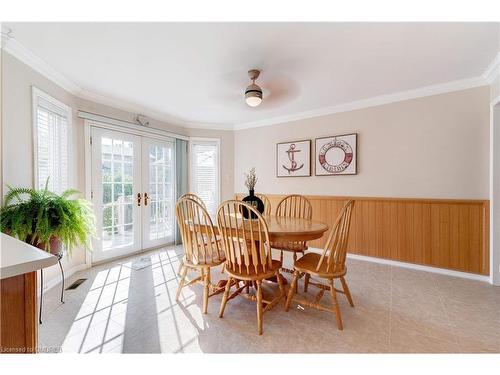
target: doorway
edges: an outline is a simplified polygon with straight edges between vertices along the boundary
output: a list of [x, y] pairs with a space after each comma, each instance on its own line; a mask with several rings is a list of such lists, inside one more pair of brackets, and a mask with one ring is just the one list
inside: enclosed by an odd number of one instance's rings
[[134, 134], [92, 126], [90, 130], [91, 134], [91, 197], [97, 222], [97, 238], [92, 255], [92, 261], [97, 262], [128, 255], [140, 251], [169, 244], [174, 242], [175, 232], [174, 208], [175, 202], [175, 141], [165, 137], [158, 138]]

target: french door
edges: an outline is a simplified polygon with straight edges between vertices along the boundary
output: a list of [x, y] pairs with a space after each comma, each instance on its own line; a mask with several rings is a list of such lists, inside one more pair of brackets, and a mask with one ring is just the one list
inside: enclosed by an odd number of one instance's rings
[[174, 241], [175, 226], [174, 215], [175, 193], [175, 175], [174, 142], [167, 140], [156, 139], [95, 127], [91, 127], [92, 143], [92, 198], [97, 222], [98, 238], [94, 246], [93, 261], [99, 261], [125, 255], [142, 250], [167, 244]]
[[174, 241], [175, 225], [174, 217], [175, 195], [175, 174], [174, 151], [174, 142], [169, 142], [156, 140], [149, 138], [142, 138], [142, 174], [143, 190], [144, 194], [143, 199], [143, 248], [147, 248], [159, 246]]

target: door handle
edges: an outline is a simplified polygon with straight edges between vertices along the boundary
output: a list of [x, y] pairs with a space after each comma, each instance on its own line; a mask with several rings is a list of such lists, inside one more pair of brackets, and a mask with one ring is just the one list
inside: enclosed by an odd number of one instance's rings
[[148, 205], [148, 201], [149, 197], [147, 192], [145, 192], [144, 195], [144, 205], [146, 206]]
[[141, 206], [141, 193], [137, 193], [137, 206]]

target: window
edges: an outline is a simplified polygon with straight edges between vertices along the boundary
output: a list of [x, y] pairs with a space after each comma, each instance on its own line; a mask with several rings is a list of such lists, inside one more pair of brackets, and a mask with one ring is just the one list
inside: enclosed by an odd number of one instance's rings
[[191, 151], [190, 155], [191, 161], [191, 171], [190, 188], [191, 192], [197, 195], [203, 200], [210, 215], [214, 218], [220, 200], [219, 187], [219, 140], [203, 140], [191, 139]]
[[44, 92], [34, 87], [32, 91], [33, 103], [33, 119], [35, 170], [35, 187], [40, 189], [45, 187], [46, 181], [50, 176], [48, 189], [56, 193], [60, 193], [68, 188], [69, 184], [69, 152], [68, 147], [69, 133], [71, 122], [71, 108], [53, 98]]

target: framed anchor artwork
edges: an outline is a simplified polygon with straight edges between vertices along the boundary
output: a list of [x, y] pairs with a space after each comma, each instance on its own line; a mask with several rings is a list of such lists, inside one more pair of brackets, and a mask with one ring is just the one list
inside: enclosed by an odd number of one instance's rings
[[320, 138], [315, 138], [315, 176], [321, 176], [344, 175], [357, 175], [357, 133], [353, 133]]
[[306, 177], [311, 176], [311, 140], [302, 140], [300, 141], [277, 143], [276, 172], [277, 177]]

